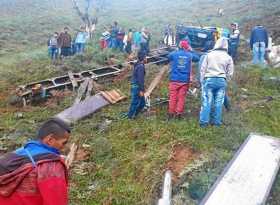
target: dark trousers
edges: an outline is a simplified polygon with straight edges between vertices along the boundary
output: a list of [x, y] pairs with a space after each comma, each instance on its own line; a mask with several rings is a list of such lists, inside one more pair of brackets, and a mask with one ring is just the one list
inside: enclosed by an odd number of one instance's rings
[[145, 100], [144, 96], [140, 96], [140, 90], [138, 86], [136, 85], [132, 85], [131, 90], [131, 102], [128, 114], [128, 118], [131, 119], [135, 118], [139, 113], [139, 112], [143, 110], [145, 106]]
[[70, 56], [71, 54], [71, 47], [62, 47], [61, 50], [61, 56]]

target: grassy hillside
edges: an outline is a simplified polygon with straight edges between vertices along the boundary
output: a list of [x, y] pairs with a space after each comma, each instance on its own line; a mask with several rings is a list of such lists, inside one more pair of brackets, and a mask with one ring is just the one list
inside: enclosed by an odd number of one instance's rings
[[[182, 121], [166, 121], [166, 105], [154, 107], [149, 113], [143, 113], [136, 121], [129, 121], [120, 117], [122, 113], [127, 111], [129, 104], [128, 100], [113, 106], [108, 107], [88, 118], [77, 123], [73, 128], [72, 141], [80, 144], [82, 148], [79, 153], [80, 158], [71, 170], [70, 199], [72, 205], [139, 205], [154, 204], [159, 197], [162, 174], [167, 167], [174, 171], [174, 193], [176, 204], [197, 204], [244, 140], [250, 132], [258, 132], [279, 137], [280, 129], [280, 119], [279, 84], [263, 81], [263, 77], [274, 76], [280, 77], [279, 69], [263, 69], [249, 65], [248, 62], [237, 62], [236, 75], [229, 89], [233, 105], [232, 111], [224, 115], [225, 126], [218, 128], [212, 127], [202, 130], [198, 125], [198, 115], [200, 104], [200, 97], [190, 95], [187, 99], [186, 109], [187, 115]], [[47, 54], [46, 41], [50, 33], [61, 30], [65, 25], [69, 26], [73, 35], [81, 22], [72, 7], [70, 0], [0, 0], [0, 113], [0, 153], [4, 153], [21, 145], [28, 139], [33, 137], [39, 124], [72, 104], [75, 94], [67, 92], [62, 93], [40, 105], [21, 108], [8, 105], [8, 98], [14, 91], [17, 85], [66, 73], [69, 70], [85, 70], [95, 65], [102, 65], [105, 57], [113, 53], [109, 51], [101, 52], [97, 46], [98, 34], [89, 44], [85, 55], [73, 57], [56, 66], [50, 64]], [[140, 28], [145, 25], [152, 31], [154, 47], [161, 38], [162, 29], [166, 23], [181, 23], [226, 26], [233, 21], [240, 22], [244, 29], [243, 35], [248, 36], [249, 26], [265, 19], [261, 18], [279, 10], [280, 2], [271, 0], [265, 2], [258, 0], [241, 1], [210, 0], [141, 0], [112, 0], [99, 10], [99, 21], [97, 34], [101, 32], [103, 25], [107, 25], [116, 20], [125, 28]], [[128, 81], [104, 83], [104, 87], [108, 89], [117, 87], [129, 97], [129, 85]], [[280, 180], [278, 179], [268, 204], [279, 205]], [[165, 80], [152, 97], [167, 97], [167, 83]], [[150, 66], [147, 70], [147, 81], [148, 83], [160, 68], [156, 66]], [[242, 43], [242, 59], [248, 60], [249, 52], [244, 43]], [[225, 16], [221, 17], [216, 16], [218, 6], [225, 10]], [[117, 52], [116, 56], [122, 61], [126, 58]], [[275, 97], [271, 101], [261, 102], [269, 96]], [[276, 21], [276, 17], [269, 21]], [[78, 4], [82, 6], [82, 0]]]

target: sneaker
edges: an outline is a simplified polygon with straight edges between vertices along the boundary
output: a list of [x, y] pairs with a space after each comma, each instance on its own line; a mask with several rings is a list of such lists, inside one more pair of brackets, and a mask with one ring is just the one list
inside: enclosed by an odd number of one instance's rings
[[201, 128], [205, 128], [209, 125], [205, 123], [201, 124], [200, 125]]

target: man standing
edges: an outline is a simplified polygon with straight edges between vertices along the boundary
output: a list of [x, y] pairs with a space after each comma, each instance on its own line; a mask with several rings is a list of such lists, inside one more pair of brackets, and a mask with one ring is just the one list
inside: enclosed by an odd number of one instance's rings
[[87, 32], [85, 31], [85, 27], [81, 26], [79, 32], [77, 34], [75, 41], [75, 47], [76, 53], [80, 54], [84, 53], [85, 47], [86, 42], [89, 37]]
[[141, 32], [137, 31], [136, 30], [133, 34], [132, 41], [132, 50], [135, 55], [136, 57], [136, 55], [139, 51], [140, 50], [141, 38]]
[[184, 111], [186, 94], [189, 88], [189, 84], [191, 80], [192, 55], [190, 51], [190, 47], [188, 42], [186, 40], [182, 40], [179, 45], [179, 50], [174, 52], [170, 53], [168, 57], [171, 64], [170, 66], [169, 87], [169, 103], [168, 118], [170, 119], [176, 117], [181, 118]]
[[140, 52], [146, 54], [144, 55], [148, 55], [149, 51], [149, 44], [151, 36], [150, 35], [147, 29], [145, 27], [143, 28], [142, 29], [141, 36], [140, 51]]
[[117, 49], [118, 44], [117, 43], [117, 36], [119, 31], [118, 24], [119, 23], [115, 22], [114, 23], [111, 30], [111, 48], [116, 49]]
[[[232, 58], [227, 54], [228, 48], [228, 40], [225, 38], [220, 38], [216, 43], [214, 49], [207, 54], [202, 62], [200, 74], [201, 79], [202, 91], [202, 102], [200, 114], [200, 126], [205, 127], [209, 125], [210, 121], [210, 116], [214, 117], [213, 118], [212, 125], [218, 126], [222, 125], [222, 109], [225, 97], [227, 82], [232, 76], [234, 71], [234, 66]], [[211, 109], [214, 101], [214, 113], [211, 113]]]
[[51, 58], [52, 62], [55, 62], [56, 58], [57, 60], [58, 52], [58, 34], [56, 31], [50, 39], [49, 42], [49, 46]]
[[43, 124], [39, 130], [37, 135], [36, 140], [29, 142], [22, 147], [12, 152], [7, 154], [0, 158], [0, 205], [68, 205], [67, 181], [68, 179], [66, 166], [60, 154], [60, 152], [68, 141], [70, 136], [70, 130], [69, 126], [59, 119], [53, 118]]
[[268, 33], [266, 29], [262, 26], [258, 25], [251, 31], [250, 44], [251, 49], [253, 52], [253, 64], [257, 64], [264, 65], [265, 53], [267, 47], [268, 49]]
[[239, 46], [240, 34], [239, 28], [238, 27], [238, 23], [231, 23], [231, 28], [232, 30], [229, 41], [229, 52], [230, 56], [234, 59], [236, 59], [238, 46]]
[[58, 39], [58, 43], [60, 48], [61, 48], [61, 56], [66, 57], [66, 56], [70, 56], [71, 54], [71, 44], [72, 40], [71, 35], [67, 32], [69, 32], [69, 28], [67, 27], [65, 27], [64, 30], [65, 31], [61, 33]]
[[139, 113], [139, 112], [143, 110], [145, 106], [145, 99], [144, 94], [145, 86], [144, 88], [145, 70], [145, 64], [144, 66], [145, 58], [145, 54], [140, 52], [139, 54], [138, 52], [138, 60], [136, 64], [134, 66], [131, 83], [131, 103], [130, 108], [128, 114], [128, 118], [131, 119], [135, 118]]

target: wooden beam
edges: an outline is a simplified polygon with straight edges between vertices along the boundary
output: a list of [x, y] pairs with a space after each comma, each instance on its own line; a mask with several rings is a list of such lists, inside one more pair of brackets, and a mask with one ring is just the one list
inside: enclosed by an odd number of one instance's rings
[[169, 67], [167, 65], [163, 67], [162, 68], [159, 73], [158, 73], [150, 84], [148, 88], [145, 93], [145, 97], [149, 97], [155, 88], [156, 88], [163, 78], [165, 73], [167, 72]]

